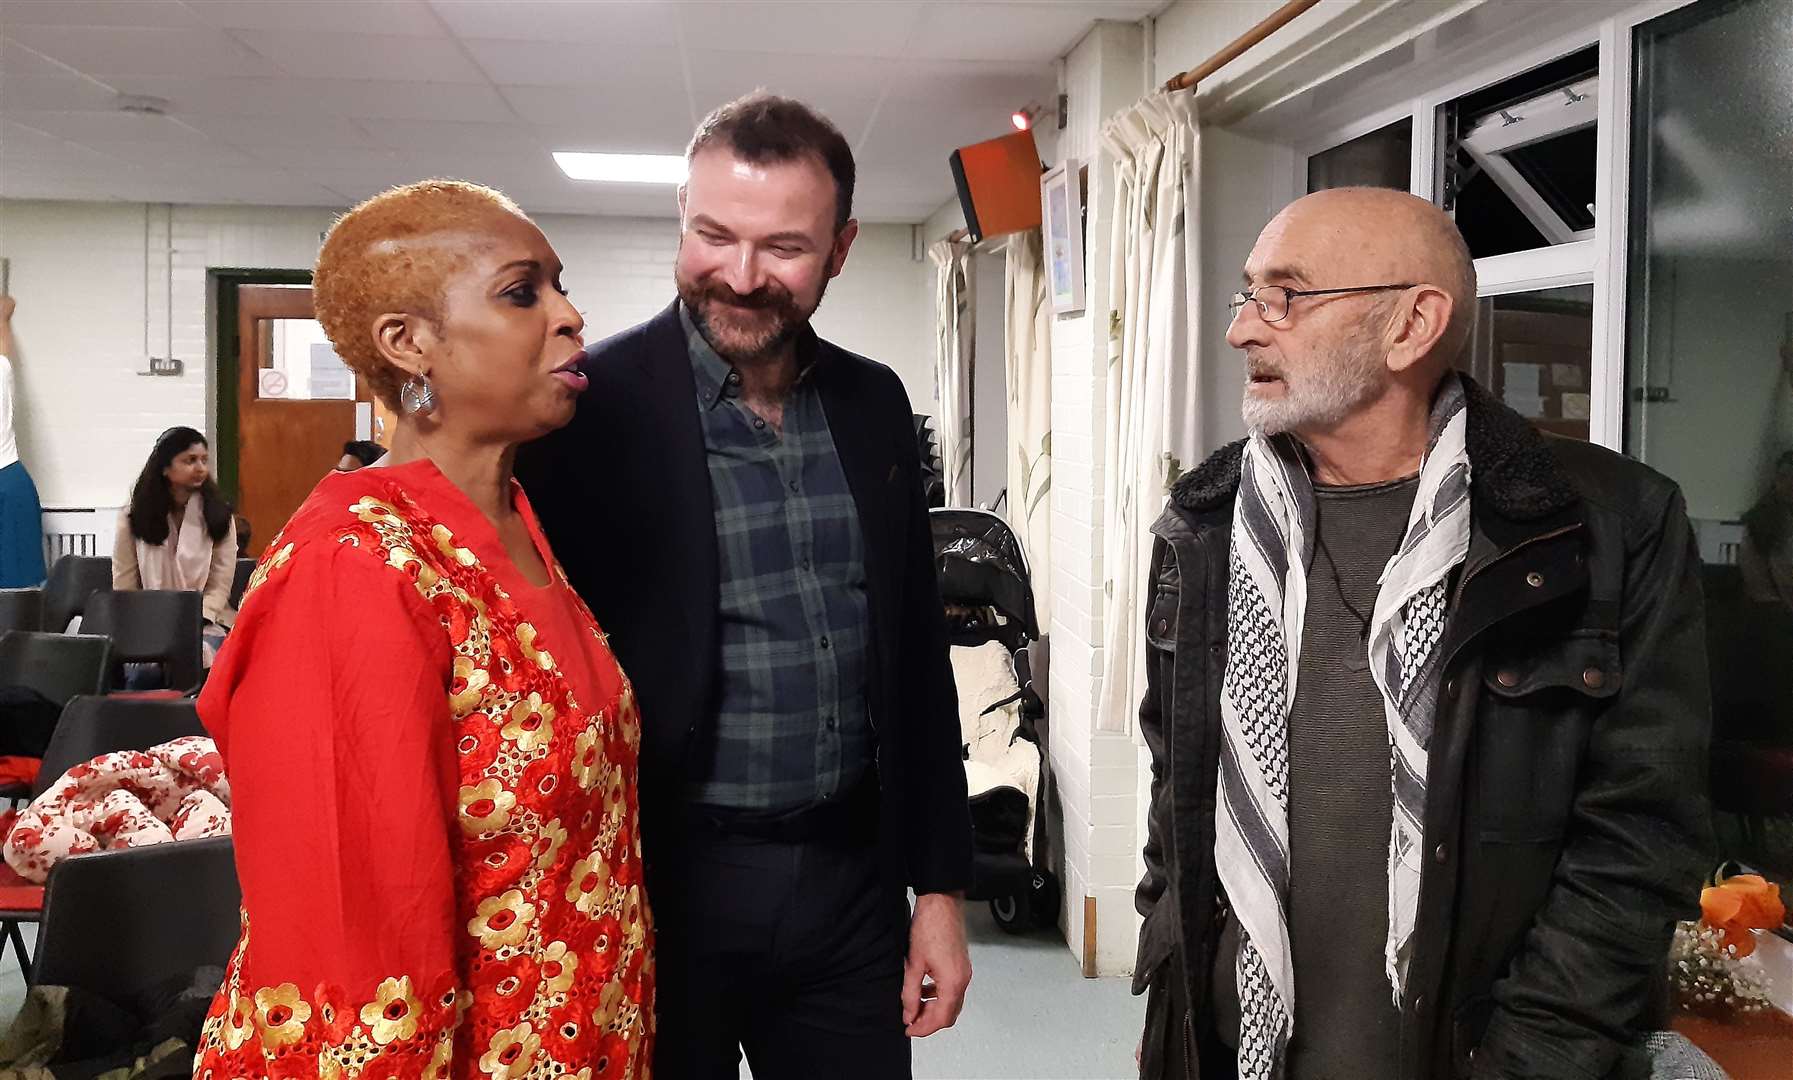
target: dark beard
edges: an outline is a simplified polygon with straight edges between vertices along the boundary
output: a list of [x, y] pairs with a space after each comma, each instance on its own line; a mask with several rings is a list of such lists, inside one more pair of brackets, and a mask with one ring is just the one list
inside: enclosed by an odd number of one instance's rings
[[[774, 353], [795, 339], [807, 325], [814, 309], [804, 313], [789, 290], [773, 281], [749, 294], [740, 294], [719, 280], [701, 285], [686, 282], [675, 274], [675, 282], [679, 296], [703, 336], [720, 357], [732, 363], [750, 363]], [[743, 323], [731, 308], [771, 313], [771, 320]]]

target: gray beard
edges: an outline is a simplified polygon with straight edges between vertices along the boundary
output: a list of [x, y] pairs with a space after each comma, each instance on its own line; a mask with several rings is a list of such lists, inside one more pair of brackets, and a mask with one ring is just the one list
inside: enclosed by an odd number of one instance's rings
[[1284, 396], [1273, 400], [1254, 397], [1247, 382], [1242, 404], [1242, 416], [1248, 432], [1265, 436], [1307, 429], [1324, 429], [1334, 427], [1381, 390], [1384, 361], [1372, 352], [1368, 334], [1348, 338], [1306, 364], [1298, 377], [1283, 369]]

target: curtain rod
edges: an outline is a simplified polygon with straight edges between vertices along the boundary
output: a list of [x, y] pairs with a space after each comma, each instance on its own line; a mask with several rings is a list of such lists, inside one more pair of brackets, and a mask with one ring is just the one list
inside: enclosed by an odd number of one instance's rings
[[1291, 0], [1199, 65], [1167, 81], [1163, 89], [1169, 92], [1195, 89], [1199, 83], [1299, 16], [1317, 5], [1318, 0]]

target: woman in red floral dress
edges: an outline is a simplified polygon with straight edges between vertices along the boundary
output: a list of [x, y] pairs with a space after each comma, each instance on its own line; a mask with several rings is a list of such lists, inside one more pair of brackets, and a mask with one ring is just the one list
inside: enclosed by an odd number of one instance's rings
[[271, 1077], [647, 1077], [652, 1035], [652, 929], [642, 882], [635, 785], [640, 729], [631, 690], [602, 634], [561, 573], [510, 470], [516, 446], [567, 423], [586, 378], [578, 371], [583, 321], [559, 289], [560, 262], [540, 231], [503, 195], [471, 185], [433, 180], [379, 194], [337, 222], [320, 252], [314, 286], [318, 315], [342, 359], [400, 415], [391, 454], [377, 467], [327, 476], [261, 558], [235, 628], [199, 703], [232, 780], [236, 854], [243, 895], [243, 934], [205, 1027], [194, 1073], [200, 1078]]

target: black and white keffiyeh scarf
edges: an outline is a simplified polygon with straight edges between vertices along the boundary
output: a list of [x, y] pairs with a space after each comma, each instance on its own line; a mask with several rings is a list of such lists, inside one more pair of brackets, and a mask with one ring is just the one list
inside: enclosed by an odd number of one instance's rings
[[[1237, 968], [1241, 1015], [1239, 1067], [1242, 1080], [1281, 1076], [1296, 1003], [1288, 922], [1288, 719], [1296, 691], [1305, 613], [1307, 572], [1314, 546], [1315, 496], [1304, 458], [1291, 437], [1254, 435], [1245, 447], [1231, 537], [1227, 661], [1221, 694], [1223, 728], [1216, 838], [1216, 865], [1242, 933]], [[1470, 536], [1469, 485], [1464, 388], [1454, 374], [1446, 379], [1432, 408], [1431, 435], [1403, 542], [1382, 573], [1368, 640], [1371, 675], [1384, 701], [1389, 736], [1393, 818], [1388, 857], [1389, 922], [1385, 948], [1386, 971], [1397, 1006], [1404, 987], [1420, 888], [1428, 749], [1438, 690], [1437, 648], [1445, 628], [1451, 572], [1466, 559]]]

